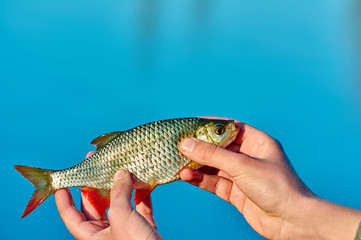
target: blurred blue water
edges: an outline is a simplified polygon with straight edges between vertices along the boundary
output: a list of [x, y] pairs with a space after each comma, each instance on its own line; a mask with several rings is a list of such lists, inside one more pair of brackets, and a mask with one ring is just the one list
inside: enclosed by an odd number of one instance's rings
[[[151, 121], [175, 117], [213, 115], [236, 118], [263, 130], [280, 140], [300, 176], [314, 192], [324, 198], [361, 210], [361, 193], [357, 187], [359, 183], [361, 126], [359, 69], [360, 63], [360, 30], [354, 22], [361, 11], [355, 11], [356, 1], [333, 0], [323, 1], [268, 1], [194, 0], [156, 1], [138, 0], [126, 1], [104, 0], [0, 0], [0, 117], [3, 172], [0, 176], [4, 195], [1, 199], [3, 234], [5, 239], [66, 239], [71, 237], [59, 217], [52, 196], [24, 220], [19, 218], [33, 191], [33, 187], [11, 167], [18, 164], [57, 169], [68, 167], [83, 160], [86, 152], [93, 149], [88, 143], [97, 136], [110, 131], [123, 130]], [[231, 205], [208, 193], [182, 182], [159, 186], [153, 193], [154, 210], [159, 231], [165, 239], [234, 239], [263, 239], [249, 227], [241, 215]], [[79, 202], [79, 193], [73, 191], [75, 197]]]

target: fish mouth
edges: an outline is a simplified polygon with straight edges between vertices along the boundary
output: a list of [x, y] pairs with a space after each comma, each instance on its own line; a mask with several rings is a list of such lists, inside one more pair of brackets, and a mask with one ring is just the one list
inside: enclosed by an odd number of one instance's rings
[[234, 141], [240, 130], [240, 129], [235, 126], [234, 122], [229, 123], [231, 124], [231, 131], [229, 135], [220, 145], [221, 147], [226, 148], [228, 146]]

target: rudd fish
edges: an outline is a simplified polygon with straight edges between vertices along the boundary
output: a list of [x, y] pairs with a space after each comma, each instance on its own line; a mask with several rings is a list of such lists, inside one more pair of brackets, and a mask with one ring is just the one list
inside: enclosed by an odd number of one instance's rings
[[97, 145], [96, 153], [75, 166], [61, 170], [50, 170], [18, 165], [14, 166], [16, 170], [35, 186], [35, 190], [23, 213], [22, 218], [26, 216], [58, 189], [78, 186], [82, 186], [81, 191], [100, 214], [104, 213], [109, 205], [109, 194], [112, 187], [114, 174], [121, 169], [125, 169], [133, 174], [133, 188], [137, 189], [134, 195], [135, 204], [142, 202], [156, 186], [178, 180], [180, 171], [185, 168], [198, 169], [200, 166], [180, 153], [178, 147], [183, 138], [192, 137], [226, 147], [234, 140], [239, 130], [235, 127], [234, 120], [209, 119], [201, 118], [178, 118], [153, 122], [139, 126], [130, 130], [113, 132], [102, 135], [92, 141], [91, 145]]

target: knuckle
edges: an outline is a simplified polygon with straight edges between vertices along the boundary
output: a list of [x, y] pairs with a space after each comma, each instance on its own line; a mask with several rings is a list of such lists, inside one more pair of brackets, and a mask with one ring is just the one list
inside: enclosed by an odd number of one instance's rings
[[284, 150], [281, 142], [278, 140], [274, 138], [272, 138], [272, 140], [270, 142], [270, 146], [276, 151], [280, 152], [284, 152]]
[[118, 206], [113, 206], [109, 208], [108, 213], [108, 218], [110, 222], [113, 222], [119, 220], [119, 216], [125, 215], [124, 211], [125, 210]]
[[281, 142], [277, 139], [267, 134], [266, 133], [262, 139], [264, 140], [260, 142], [263, 142], [263, 144], [269, 145], [269, 146], [281, 148], [282, 147]]
[[272, 142], [274, 145], [280, 148], [282, 148], [282, 144], [281, 143], [278, 139], [274, 138], [272, 138], [273, 141]]

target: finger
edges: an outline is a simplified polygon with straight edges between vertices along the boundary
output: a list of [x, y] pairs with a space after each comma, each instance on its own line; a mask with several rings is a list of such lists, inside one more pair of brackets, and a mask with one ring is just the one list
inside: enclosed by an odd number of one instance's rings
[[117, 240], [119, 236], [125, 239], [161, 239], [158, 234], [145, 218], [142, 217], [137, 211], [133, 210], [130, 202], [132, 194], [132, 182], [131, 175], [128, 171], [120, 170], [115, 175], [113, 183], [113, 187], [111, 191], [110, 206], [108, 213], [111, 231]]
[[181, 150], [184, 155], [194, 161], [200, 164], [210, 166], [222, 170], [230, 176], [233, 177], [237, 177], [238, 175], [242, 175], [246, 173], [250, 174], [259, 163], [245, 154], [237, 153], [222, 148], [210, 143], [195, 139], [186, 138], [182, 141], [181, 146]]
[[[265, 142], [271, 142], [276, 143], [278, 142], [273, 140], [276, 140], [264, 132], [252, 126], [247, 124], [240, 121], [229, 118], [220, 117], [212, 116], [200, 116], [201, 118], [222, 119], [230, 120], [234, 120], [236, 128], [241, 129], [233, 142], [234, 143], [240, 145], [241, 147], [240, 151], [245, 152], [243, 153], [249, 154], [248, 152], [250, 148], [250, 145], [256, 145], [253, 143], [257, 143], [257, 145], [261, 145]], [[278, 144], [274, 144], [276, 148]], [[257, 157], [259, 156], [255, 156], [253, 157]]]
[[129, 216], [133, 210], [130, 202], [132, 194], [132, 182], [131, 177], [129, 172], [123, 170], [119, 170], [115, 175], [113, 185], [110, 196], [110, 207], [108, 213], [109, 221], [112, 226], [112, 222], [120, 222], [123, 220], [127, 220], [125, 216]]
[[197, 171], [210, 175], [216, 175], [220, 177], [227, 178], [225, 179], [229, 179], [231, 178], [228, 174], [223, 171], [216, 168], [207, 166], [204, 166], [198, 169], [197, 170]]
[[206, 174], [195, 170], [188, 169], [184, 169], [180, 174], [181, 179], [189, 183], [207, 191], [215, 194], [221, 198], [229, 202], [230, 202], [230, 199], [233, 183], [231, 180], [220, 177], [219, 176]]
[[200, 188], [215, 194], [226, 201], [230, 202], [243, 214], [243, 209], [245, 202], [247, 198], [245, 194], [229, 179], [218, 176], [211, 175], [205, 174], [196, 170], [186, 169], [180, 173], [181, 179], [196, 186], [200, 187]]
[[203, 118], [214, 119], [219, 119], [232, 120], [231, 118], [220, 117], [216, 116], [199, 116], [199, 118]]
[[[233, 143], [239, 145], [238, 152], [246, 154], [256, 158], [266, 158], [275, 154], [279, 154], [283, 151], [278, 142], [273, 138], [267, 134], [247, 124], [239, 122], [237, 126], [240, 130]], [[237, 146], [233, 146], [229, 149], [232, 151], [237, 150]]]
[[216, 175], [220, 177], [227, 178], [225, 179], [230, 179], [230, 176], [226, 173], [225, 172], [215, 168], [207, 166], [204, 166], [196, 170], [204, 173], [205, 173], [209, 175]]
[[240, 145], [233, 143], [232, 143], [226, 147], [226, 149], [231, 151], [234, 152], [240, 152]]
[[233, 142], [234, 143], [240, 145], [250, 136], [252, 138], [261, 138], [259, 139], [266, 138], [271, 138], [270, 136], [263, 132], [247, 124], [240, 121], [228, 118], [221, 117], [217, 117], [205, 116], [204, 118], [223, 119], [230, 120], [234, 120], [234, 121], [236, 128], [241, 129]]
[[144, 217], [156, 230], [156, 226], [155, 221], [153, 215], [153, 210], [151, 196], [152, 195], [148, 195], [142, 202], [137, 205], [136, 204], [136, 209], [138, 213]]
[[87, 153], [86, 158], [87, 158], [94, 154], [96, 151], [91, 151]]
[[58, 210], [61, 218], [72, 235], [77, 239], [84, 235], [84, 234], [80, 229], [80, 225], [86, 221], [85, 217], [80, 211], [75, 208], [74, 202], [69, 190], [67, 189], [60, 189], [55, 192], [55, 199]]
[[218, 175], [220, 171], [219, 169], [212, 167], [208, 166], [204, 166], [198, 169], [197, 170], [204, 173], [211, 175]]

